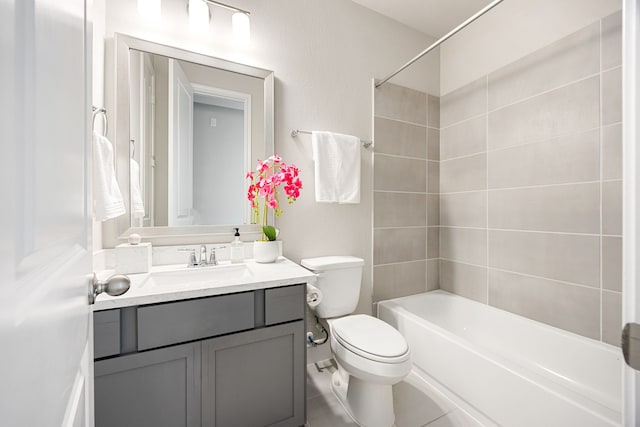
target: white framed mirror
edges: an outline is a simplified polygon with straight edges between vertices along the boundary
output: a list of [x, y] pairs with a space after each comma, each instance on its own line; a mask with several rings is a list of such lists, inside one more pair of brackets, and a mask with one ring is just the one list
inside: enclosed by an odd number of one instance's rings
[[233, 227], [239, 227], [245, 238], [260, 238], [260, 226], [250, 224], [250, 209], [246, 197], [246, 173], [253, 168], [257, 161], [273, 154], [273, 104], [274, 76], [272, 71], [233, 62], [116, 33], [114, 40], [115, 73], [113, 106], [115, 121], [111, 137], [115, 147], [117, 179], [127, 207], [127, 214], [105, 223], [103, 227], [104, 247], [112, 247], [125, 241], [130, 233], [138, 233], [147, 241], [157, 244], [177, 244], [222, 242], [230, 240]]

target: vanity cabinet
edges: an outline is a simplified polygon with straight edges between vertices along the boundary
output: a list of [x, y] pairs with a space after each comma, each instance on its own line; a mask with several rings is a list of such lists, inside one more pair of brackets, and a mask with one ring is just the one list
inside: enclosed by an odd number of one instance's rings
[[239, 293], [94, 312], [95, 386], [95, 405], [96, 427], [181, 427], [223, 427], [300, 426], [305, 423], [305, 361], [306, 357], [305, 328], [305, 284], [300, 284]]
[[200, 343], [196, 342], [118, 357], [95, 362], [94, 370], [95, 427], [135, 426], [200, 427], [201, 349]]

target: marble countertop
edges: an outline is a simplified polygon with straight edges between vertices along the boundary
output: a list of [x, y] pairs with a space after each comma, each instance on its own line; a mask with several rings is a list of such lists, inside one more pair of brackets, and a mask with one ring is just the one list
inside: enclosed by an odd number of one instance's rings
[[[249, 259], [241, 264], [231, 264], [227, 261], [217, 266], [198, 268], [187, 268], [183, 265], [154, 266], [149, 273], [127, 275], [131, 281], [131, 287], [125, 294], [115, 297], [102, 293], [98, 296], [93, 307], [93, 311], [98, 311], [133, 306], [158, 303], [225, 294], [277, 287], [302, 283], [315, 283], [317, 275], [282, 256], [275, 263], [261, 264]], [[216, 280], [208, 280], [208, 271]], [[108, 276], [110, 272], [106, 271], [101, 276]], [[184, 281], [179, 279], [185, 277]]]

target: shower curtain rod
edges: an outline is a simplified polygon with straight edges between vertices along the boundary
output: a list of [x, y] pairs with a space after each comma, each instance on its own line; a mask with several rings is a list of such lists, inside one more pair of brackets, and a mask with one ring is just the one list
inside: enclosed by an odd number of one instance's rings
[[392, 73], [388, 75], [378, 82], [376, 82], [375, 87], [377, 88], [381, 86], [396, 75], [420, 59], [425, 55], [430, 52], [471, 23], [505, 0], [495, 0], [462, 23], [428, 47], [408, 62]]

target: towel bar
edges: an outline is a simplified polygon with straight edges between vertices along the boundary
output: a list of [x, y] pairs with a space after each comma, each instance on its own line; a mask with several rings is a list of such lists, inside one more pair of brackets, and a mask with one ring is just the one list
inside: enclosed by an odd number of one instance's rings
[[[296, 129], [295, 129], [291, 131], [291, 137], [295, 138], [301, 133], [308, 134], [312, 134], [312, 132], [304, 130]], [[373, 146], [373, 141], [363, 140], [361, 140], [363, 146], [366, 148]]]

